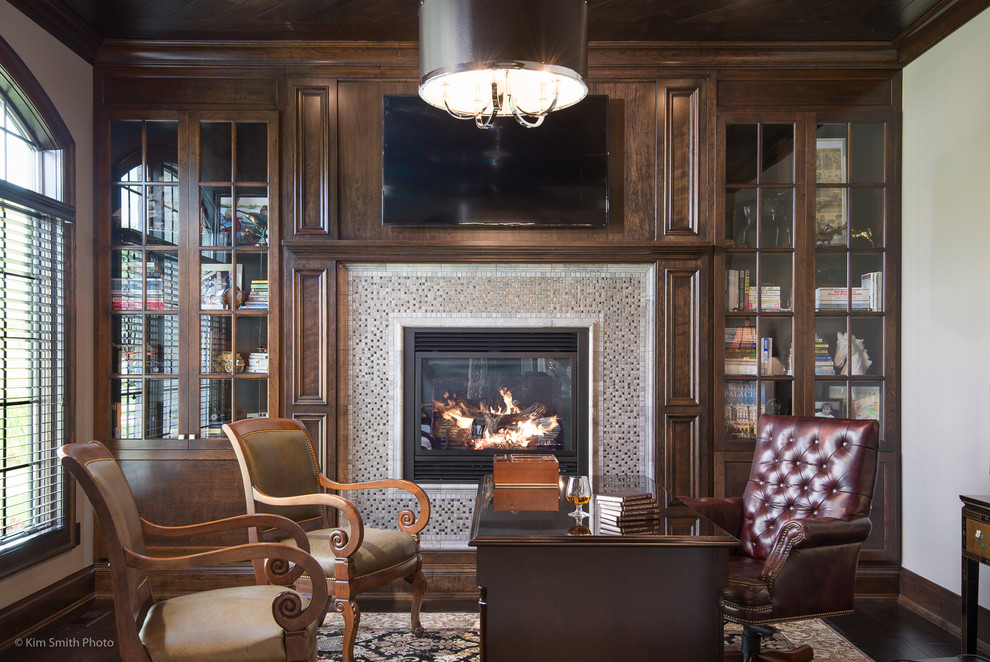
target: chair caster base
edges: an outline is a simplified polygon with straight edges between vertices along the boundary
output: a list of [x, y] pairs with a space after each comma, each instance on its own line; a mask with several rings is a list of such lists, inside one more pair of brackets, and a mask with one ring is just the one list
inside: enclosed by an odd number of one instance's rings
[[741, 649], [737, 647], [726, 647], [724, 651], [723, 662], [812, 662], [815, 653], [810, 645], [802, 645], [793, 649], [780, 651], [778, 650], [767, 650], [759, 652], [755, 658], [752, 657], [748, 660], [744, 660]]

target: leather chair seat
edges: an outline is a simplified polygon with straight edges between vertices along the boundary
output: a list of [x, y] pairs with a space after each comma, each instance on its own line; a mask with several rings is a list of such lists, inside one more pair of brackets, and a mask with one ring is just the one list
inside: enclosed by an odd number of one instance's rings
[[773, 611], [773, 601], [768, 584], [760, 578], [764, 567], [763, 562], [750, 557], [732, 556], [729, 562], [729, 585], [722, 591], [723, 614], [728, 620], [736, 622], [760, 622], [770, 617]]
[[[278, 594], [287, 590], [286, 586], [270, 585], [256, 585], [205, 591], [183, 595], [153, 604], [140, 629], [140, 637], [152, 660], [174, 662], [261, 662], [285, 658], [283, 631], [274, 621], [270, 611], [257, 609], [259, 601], [273, 601]], [[315, 651], [319, 622], [315, 621], [308, 627], [311, 652]]]
[[[362, 544], [351, 557], [354, 563], [354, 579], [359, 578], [385, 570], [409, 561], [419, 553], [417, 542], [411, 535], [398, 531], [365, 527]], [[318, 529], [307, 533], [310, 543], [311, 554], [323, 568], [327, 578], [335, 578], [335, 558], [329, 542], [330, 533], [336, 529]], [[291, 538], [278, 541], [286, 544], [295, 544]]]

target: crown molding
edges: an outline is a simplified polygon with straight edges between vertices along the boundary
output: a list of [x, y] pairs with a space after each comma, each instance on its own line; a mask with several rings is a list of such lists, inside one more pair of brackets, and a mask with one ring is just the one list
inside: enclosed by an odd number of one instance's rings
[[920, 56], [950, 34], [990, 6], [990, 0], [943, 0], [925, 14], [910, 27], [895, 38], [893, 43], [897, 50], [901, 67], [905, 66]]
[[20, 11], [75, 53], [91, 64], [95, 62], [98, 50], [103, 41], [102, 36], [90, 25], [84, 21], [60, 0], [51, 0], [47, 2], [38, 2], [38, 0], [6, 0], [14, 7]]

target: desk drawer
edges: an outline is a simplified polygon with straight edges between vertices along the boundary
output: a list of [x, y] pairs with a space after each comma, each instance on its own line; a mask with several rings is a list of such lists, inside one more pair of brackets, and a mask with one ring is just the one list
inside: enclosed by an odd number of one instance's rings
[[967, 517], [965, 520], [966, 525], [965, 544], [965, 552], [981, 559], [990, 561], [990, 523]]

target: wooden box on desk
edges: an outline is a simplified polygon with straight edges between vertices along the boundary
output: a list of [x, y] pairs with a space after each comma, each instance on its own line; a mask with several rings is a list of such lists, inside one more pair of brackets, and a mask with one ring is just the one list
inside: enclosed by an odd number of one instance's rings
[[496, 454], [493, 460], [493, 479], [496, 486], [548, 486], [552, 485], [556, 488], [559, 477], [559, 464], [557, 459], [554, 455], [546, 454]]
[[496, 485], [493, 492], [493, 510], [498, 511], [557, 511], [559, 507], [559, 493], [556, 485], [530, 485], [524, 486]]

